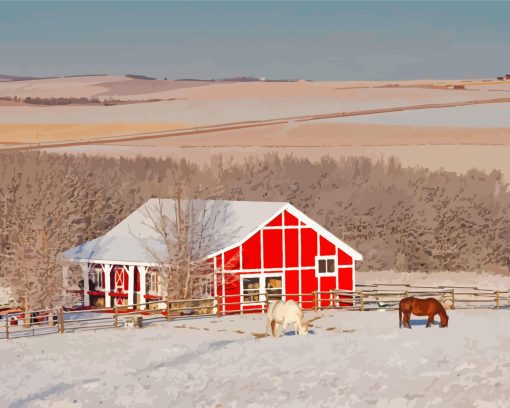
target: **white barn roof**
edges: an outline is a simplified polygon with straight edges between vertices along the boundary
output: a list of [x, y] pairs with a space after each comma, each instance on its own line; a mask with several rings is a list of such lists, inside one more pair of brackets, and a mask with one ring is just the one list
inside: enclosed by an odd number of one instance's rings
[[[178, 202], [173, 199], [150, 199], [107, 233], [100, 237], [65, 251], [62, 255], [68, 260], [107, 261], [114, 263], [130, 262], [137, 263], [159, 263], [168, 259], [168, 251], [163, 234], [156, 229], [154, 221], [161, 225], [160, 220], [165, 219], [166, 232], [170, 235], [175, 235], [176, 206]], [[192, 214], [195, 221], [191, 223], [194, 237], [203, 237], [194, 239], [195, 255], [202, 258], [223, 248], [230, 246], [246, 237], [263, 223], [274, 215], [280, 212], [288, 203], [281, 202], [224, 201], [216, 200], [180, 200], [181, 213]]]
[[150, 199], [105, 235], [65, 251], [62, 255], [66, 260], [121, 264], [124, 263], [155, 264], [167, 261], [169, 252], [162, 234], [161, 225], [165, 225], [165, 232], [170, 236], [175, 236], [176, 205], [180, 205], [182, 214], [192, 214], [192, 242], [194, 258], [199, 259], [218, 254], [240, 244], [261, 228], [272, 218], [280, 213], [285, 209], [306, 223], [349, 255], [355, 260], [362, 260], [362, 255], [357, 252], [324, 228], [288, 203], [282, 202], [229, 201], [213, 200], [183, 200], [179, 202], [173, 199]]

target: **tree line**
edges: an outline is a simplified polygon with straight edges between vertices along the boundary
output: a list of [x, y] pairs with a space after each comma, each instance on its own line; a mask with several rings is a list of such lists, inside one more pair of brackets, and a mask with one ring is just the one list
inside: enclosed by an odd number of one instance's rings
[[364, 255], [359, 270], [439, 271], [479, 271], [508, 272], [510, 252], [510, 190], [499, 171], [488, 173], [474, 169], [464, 174], [420, 168], [402, 167], [396, 159], [374, 161], [364, 157], [336, 160], [326, 157], [317, 162], [286, 156], [268, 155], [263, 158], [251, 158], [241, 163], [224, 163], [221, 156], [212, 157], [208, 165], [200, 165], [184, 160], [139, 157], [134, 159], [50, 154], [38, 152], [0, 154], [0, 286], [10, 286], [16, 299], [32, 307], [48, 307], [61, 300], [62, 284], [58, 255], [61, 251], [102, 235], [150, 198], [173, 197], [235, 200], [288, 201]]

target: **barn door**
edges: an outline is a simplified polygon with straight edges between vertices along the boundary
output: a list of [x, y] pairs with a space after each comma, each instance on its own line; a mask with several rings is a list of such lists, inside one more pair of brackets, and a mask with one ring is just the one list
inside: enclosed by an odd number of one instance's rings
[[[114, 283], [114, 289], [115, 293], [123, 293], [124, 287], [124, 269], [122, 268], [116, 268], [115, 270]], [[115, 298], [115, 304], [118, 305], [123, 305], [123, 298], [119, 296], [118, 296], [116, 297]]]

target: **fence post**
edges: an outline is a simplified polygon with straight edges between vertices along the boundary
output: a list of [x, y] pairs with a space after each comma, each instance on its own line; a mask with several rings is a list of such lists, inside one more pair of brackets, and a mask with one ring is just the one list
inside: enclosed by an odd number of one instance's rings
[[219, 294], [216, 298], [217, 312], [217, 317], [219, 318], [221, 317], [220, 304], [220, 298]]
[[7, 314], [5, 315], [6, 319], [6, 339], [9, 339], [9, 314]]
[[65, 329], [64, 326], [64, 321], [63, 306], [60, 306], [58, 313], [58, 318], [60, 333], [63, 334]]
[[117, 305], [115, 305], [113, 309], [114, 311], [114, 327], [117, 328], [118, 326], [118, 316]]
[[408, 290], [405, 290], [404, 293], [404, 297], [407, 298], [408, 296]]
[[166, 300], [166, 309], [167, 315], [166, 317], [167, 321], [170, 321], [170, 301], [168, 297]]
[[318, 310], [318, 295], [317, 291], [312, 292], [314, 293], [314, 312], [317, 312]]
[[364, 303], [364, 294], [362, 290], [360, 293], [360, 311], [364, 311], [365, 310]]
[[500, 304], [500, 300], [499, 291], [497, 291], [495, 292], [496, 296], [496, 309], [499, 309]]
[[452, 291], [452, 305], [451, 309], [454, 310], [455, 308], [455, 293], [453, 288]]
[[332, 307], [334, 306], [333, 301], [333, 292], [330, 288], [330, 299], [329, 306]]

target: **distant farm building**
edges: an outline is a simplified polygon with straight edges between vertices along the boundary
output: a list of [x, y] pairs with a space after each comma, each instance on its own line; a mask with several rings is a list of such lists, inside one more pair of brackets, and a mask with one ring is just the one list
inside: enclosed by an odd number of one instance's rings
[[[79, 265], [82, 288], [74, 288], [83, 294], [84, 307], [99, 305], [109, 307], [142, 303], [148, 300], [161, 299], [166, 295], [162, 282], [162, 272], [169, 264], [172, 255], [168, 254], [169, 248], [163, 237], [158, 218], [166, 222], [167, 236], [175, 233], [176, 214], [184, 208], [191, 208], [196, 217], [193, 227], [200, 231], [200, 243], [196, 240], [191, 244], [202, 250], [194, 252], [197, 258], [191, 261], [206, 262], [208, 282], [201, 295], [220, 297], [219, 312], [262, 309], [267, 297], [302, 300], [307, 308], [313, 303], [313, 291], [355, 290], [355, 261], [361, 261], [363, 256], [290, 204], [283, 202], [267, 202], [196, 200], [151, 199], [103, 236], [63, 252], [64, 263], [63, 271], [66, 282], [70, 267]], [[319, 297], [321, 303], [329, 302], [329, 295], [324, 294]]]

